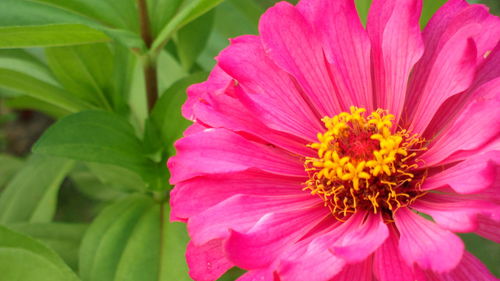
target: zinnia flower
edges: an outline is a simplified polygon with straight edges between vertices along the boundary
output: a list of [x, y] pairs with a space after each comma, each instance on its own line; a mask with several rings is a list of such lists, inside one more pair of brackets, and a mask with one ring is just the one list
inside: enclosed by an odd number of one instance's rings
[[258, 36], [244, 36], [231, 40], [230, 46], [217, 57], [217, 64], [206, 82], [189, 87], [183, 115], [195, 122], [176, 144], [177, 154], [168, 162], [175, 188], [171, 194], [172, 220], [186, 222], [191, 241], [186, 249], [191, 278], [198, 280], [215, 280], [234, 265], [249, 271], [238, 280], [281, 280], [285, 281], [346, 280], [411, 281], [436, 280], [496, 280], [479, 260], [464, 250], [464, 244], [454, 232], [472, 232], [495, 241], [500, 242], [500, 192], [498, 179], [500, 111], [500, 20], [489, 14], [485, 6], [468, 4], [463, 0], [451, 0], [436, 13], [423, 31], [418, 27], [422, 0], [373, 0], [365, 30], [357, 15], [353, 0], [303, 0], [296, 6], [282, 2], [269, 9], [260, 19]]

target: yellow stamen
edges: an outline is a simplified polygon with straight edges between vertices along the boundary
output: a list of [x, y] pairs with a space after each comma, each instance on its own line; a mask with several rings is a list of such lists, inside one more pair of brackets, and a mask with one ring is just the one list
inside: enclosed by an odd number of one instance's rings
[[413, 188], [410, 183], [415, 177], [414, 171], [418, 166], [416, 157], [418, 152], [424, 150], [424, 140], [404, 130], [393, 132], [392, 128], [395, 117], [383, 110], [376, 110], [366, 117], [366, 109], [351, 106], [349, 112], [343, 112], [335, 116], [322, 118], [326, 130], [317, 134], [318, 142], [312, 143], [307, 146], [317, 151], [317, 157], [307, 157], [305, 161], [305, 169], [308, 173], [310, 178], [305, 184], [304, 190], [308, 190], [313, 194], [320, 196], [336, 218], [341, 220], [350, 213], [354, 213], [359, 208], [372, 209], [374, 213], [384, 210], [394, 212], [400, 207], [408, 204], [422, 192]]

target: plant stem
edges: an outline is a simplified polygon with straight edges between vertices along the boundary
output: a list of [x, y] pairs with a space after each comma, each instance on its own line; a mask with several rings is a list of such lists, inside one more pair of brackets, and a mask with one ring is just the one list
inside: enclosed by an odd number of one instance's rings
[[[151, 112], [158, 98], [158, 84], [157, 75], [156, 56], [147, 55], [143, 62], [143, 67], [146, 90], [147, 97], [148, 111]], [[149, 50], [153, 41], [150, 25], [146, 0], [137, 0], [141, 32], [141, 36], [146, 46]]]
[[166, 202], [162, 203], [160, 203], [160, 235], [159, 250], [160, 248], [159, 254], [159, 260], [158, 265], [159, 263], [158, 272], [158, 280], [163, 280], [162, 275], [163, 256], [164, 254], [164, 241], [165, 229], [164, 231], [165, 225], [165, 204], [169, 204]]

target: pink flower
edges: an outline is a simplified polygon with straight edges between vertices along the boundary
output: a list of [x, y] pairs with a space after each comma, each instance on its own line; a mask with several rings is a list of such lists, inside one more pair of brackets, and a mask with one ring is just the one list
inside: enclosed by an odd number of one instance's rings
[[[422, 32], [419, 26], [421, 0], [373, 0], [366, 30], [359, 20], [352, 0], [302, 0], [296, 7], [282, 1], [267, 11], [259, 22], [260, 35], [237, 37], [217, 58], [217, 64], [207, 81], [190, 87], [182, 114], [195, 122], [176, 144], [177, 153], [168, 163], [175, 188], [171, 194], [172, 220], [186, 222], [191, 239], [186, 253], [191, 277], [196, 280], [215, 280], [234, 265], [249, 271], [238, 280], [282, 280], [286, 281], [347, 280], [410, 281], [417, 280], [496, 280], [476, 258], [464, 250], [463, 241], [453, 232], [473, 232], [500, 243], [500, 190], [497, 175], [500, 159], [500, 19], [490, 15], [484, 6], [467, 4], [464, 0], [451, 0], [437, 12]], [[431, 215], [433, 222], [418, 214]]]

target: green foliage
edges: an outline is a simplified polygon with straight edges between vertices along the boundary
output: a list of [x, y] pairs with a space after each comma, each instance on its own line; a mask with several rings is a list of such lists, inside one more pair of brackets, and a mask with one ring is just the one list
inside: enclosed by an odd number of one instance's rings
[[99, 31], [80, 24], [54, 24], [52, 25], [4, 27], [0, 28], [0, 36], [2, 39], [0, 42], [0, 48], [19, 48], [49, 46], [60, 46], [84, 44], [109, 41], [109, 37]]
[[0, 273], [0, 281], [10, 281], [14, 280], [33, 281], [74, 281], [79, 280], [77, 277], [57, 254], [42, 244], [24, 235], [12, 231], [4, 227], [0, 226]]
[[5, 185], [11, 180], [15, 173], [16, 173], [20, 170], [23, 165], [23, 161], [14, 157], [7, 155], [0, 154], [0, 191], [2, 191]]
[[0, 195], [0, 223], [31, 222], [50, 222], [55, 212], [57, 194], [60, 184], [73, 165], [73, 161], [51, 157], [41, 156], [36, 155], [28, 159], [26, 166], [12, 179], [5, 189]]
[[169, 210], [164, 203], [157, 203], [151, 197], [142, 195], [133, 195], [113, 204], [101, 212], [89, 228], [84, 237], [80, 253], [80, 267], [81, 277], [83, 281], [136, 280], [152, 281], [157, 280], [186, 280], [186, 266], [183, 260], [183, 248], [187, 240], [185, 231], [174, 224], [164, 222]]
[[78, 262], [78, 254], [81, 241], [87, 227], [85, 224], [53, 223], [20, 223], [18, 224], [9, 225], [11, 229], [23, 234], [28, 235], [42, 242], [57, 253], [72, 269], [76, 270]]
[[46, 55], [48, 64], [54, 75], [62, 86], [73, 95], [84, 101], [104, 109], [111, 110], [110, 98], [112, 87], [111, 78], [109, 74], [113, 72], [113, 56], [109, 47], [105, 44], [94, 44], [88, 45], [69, 47], [50, 48], [46, 49]]
[[[229, 44], [227, 39], [245, 34], [258, 34], [258, 18], [277, 0], [1, 0], [0, 23], [0, 112], [7, 108], [7, 115], [0, 116], [0, 127], [19, 114], [12, 109], [23, 109], [40, 111], [54, 118], [54, 124], [46, 130], [33, 147], [32, 153], [19, 158], [0, 153], [0, 275], [0, 281], [22, 280], [51, 281], [150, 281], [190, 280], [185, 259], [186, 245], [189, 239], [183, 223], [169, 223], [169, 173], [165, 161], [175, 153], [173, 145], [191, 123], [181, 116], [181, 107], [185, 100], [188, 86], [205, 80], [215, 62], [214, 57]], [[472, 235], [464, 235], [467, 247], [496, 273], [500, 274], [496, 265], [500, 255], [498, 245]], [[444, 0], [424, 0], [421, 24], [425, 24]], [[354, 0], [364, 23], [372, 0]], [[234, 267], [218, 280], [236, 280], [245, 271]], [[156, 86], [158, 90], [153, 94], [154, 106], [148, 108], [146, 87]], [[141, 1], [146, 3], [149, 28], [139, 15]], [[145, 77], [145, 69], [155, 69], [158, 82]], [[493, 8], [498, 7], [495, 1], [484, 0]]]
[[116, 165], [129, 169], [141, 175], [146, 179], [150, 179], [152, 171], [152, 162], [144, 155], [141, 141], [136, 136], [134, 130], [127, 120], [115, 114], [101, 111], [84, 111], [64, 118], [48, 129], [33, 147], [33, 151], [37, 153], [69, 158], [86, 161]]
[[193, 0], [183, 9], [176, 14], [166, 26], [162, 29], [152, 45], [153, 50], [163, 47], [167, 40], [171, 37], [173, 33], [189, 23], [202, 15], [223, 1], [224, 0]]

